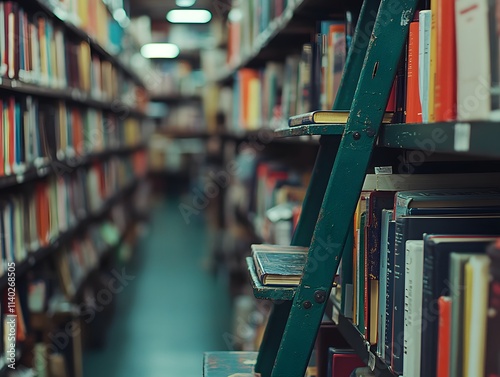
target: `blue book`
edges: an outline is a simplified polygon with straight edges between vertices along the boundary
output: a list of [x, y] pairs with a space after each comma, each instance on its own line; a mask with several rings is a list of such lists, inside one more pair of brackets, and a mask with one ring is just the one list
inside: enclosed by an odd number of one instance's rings
[[391, 357], [392, 353], [392, 337], [393, 311], [394, 289], [394, 261], [395, 239], [395, 220], [390, 220], [388, 224], [387, 247], [387, 253], [386, 294], [385, 317], [384, 351], [384, 360], [387, 365], [391, 365], [392, 359]]

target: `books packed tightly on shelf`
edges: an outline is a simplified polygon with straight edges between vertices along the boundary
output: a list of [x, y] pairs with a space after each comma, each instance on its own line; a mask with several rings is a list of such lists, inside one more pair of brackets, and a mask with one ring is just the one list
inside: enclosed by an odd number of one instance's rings
[[[0, 285], [4, 297], [0, 312], [0, 369], [3, 374], [12, 363], [17, 368], [8, 375], [82, 376], [82, 351], [84, 346], [96, 345], [104, 340], [105, 328], [101, 325], [110, 320], [113, 307], [109, 305], [98, 313], [100, 320], [92, 324], [80, 320], [86, 309], [90, 310], [103, 283], [111, 279], [111, 272], [116, 262], [125, 264], [135, 241], [136, 203], [132, 198], [139, 193], [140, 180], [147, 174], [148, 163], [145, 145], [150, 122], [146, 119], [147, 93], [142, 81], [117, 55], [122, 49], [123, 29], [113, 17], [110, 2], [74, 0], [52, 1], [35, 0], [30, 2], [0, 1], [0, 90], [3, 94], [0, 103], [0, 188], [3, 192], [0, 204]], [[7, 316], [10, 312], [7, 303], [15, 301], [9, 292], [12, 269], [15, 264], [16, 278], [16, 348], [12, 350]], [[66, 336], [67, 325], [82, 330], [75, 336]]]
[[[497, 359], [498, 345], [492, 333], [498, 327], [497, 302], [497, 266], [499, 238], [498, 218], [499, 193], [498, 189], [456, 189], [458, 183], [469, 179], [488, 188], [492, 179], [499, 179], [496, 173], [447, 174], [441, 182], [450, 189], [430, 190], [433, 181], [427, 174], [415, 175], [411, 185], [414, 191], [393, 191], [387, 185], [374, 187], [375, 180], [368, 176], [354, 216], [352, 246], [352, 254], [343, 256], [331, 295], [334, 309], [333, 320], [338, 323], [339, 314], [350, 319], [373, 349], [395, 374], [407, 376], [442, 376], [449, 375], [480, 376], [498, 374]], [[253, 245], [252, 252], [255, 270], [263, 285], [297, 285], [304, 265], [307, 248], [284, 246], [281, 252], [274, 246], [268, 250], [265, 245]], [[386, 181], [398, 182], [398, 176], [388, 175]]]

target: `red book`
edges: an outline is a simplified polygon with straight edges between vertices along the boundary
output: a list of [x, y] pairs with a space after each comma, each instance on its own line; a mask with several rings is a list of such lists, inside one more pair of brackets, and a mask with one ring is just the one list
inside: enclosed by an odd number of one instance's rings
[[386, 108], [386, 112], [396, 112], [396, 80], [395, 80], [392, 87], [387, 104]]
[[330, 348], [329, 350], [331, 357], [330, 359], [331, 363], [329, 370], [328, 377], [350, 377], [353, 370], [357, 368], [366, 366], [356, 353], [352, 350], [348, 349], [342, 349]]
[[406, 123], [422, 123], [422, 111], [419, 93], [419, 74], [418, 76], [419, 68], [419, 22], [411, 22], [409, 30], [408, 60], [408, 65], [406, 103]]
[[42, 247], [48, 246], [49, 242], [49, 226], [50, 224], [49, 209], [47, 191], [47, 187], [46, 183], [41, 183], [36, 186], [35, 193], [36, 197], [37, 217], [37, 233], [39, 242]]
[[437, 2], [438, 9], [437, 16], [437, 59], [435, 85], [435, 121], [445, 121], [456, 120], [457, 116], [457, 71], [456, 64], [457, 56], [456, 49], [455, 16], [455, 0], [441, 0]]
[[450, 349], [451, 327], [451, 298], [447, 296], [441, 296], [438, 301], [439, 315], [438, 349], [437, 377], [449, 377]]

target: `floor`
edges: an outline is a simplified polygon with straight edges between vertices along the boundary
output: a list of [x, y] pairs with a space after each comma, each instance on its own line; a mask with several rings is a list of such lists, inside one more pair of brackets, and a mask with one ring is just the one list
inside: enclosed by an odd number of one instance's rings
[[201, 213], [188, 224], [184, 221], [178, 208], [179, 200], [162, 200], [156, 205], [148, 232], [141, 242], [138, 251], [141, 257], [141, 263], [135, 278], [117, 297], [117, 311], [104, 348], [86, 353], [84, 359], [84, 377], [202, 377], [202, 362], [203, 352], [209, 350], [227, 350], [224, 340], [228, 335], [230, 319], [228, 294], [222, 283], [217, 282], [203, 266], [203, 259], [206, 255], [209, 235]]

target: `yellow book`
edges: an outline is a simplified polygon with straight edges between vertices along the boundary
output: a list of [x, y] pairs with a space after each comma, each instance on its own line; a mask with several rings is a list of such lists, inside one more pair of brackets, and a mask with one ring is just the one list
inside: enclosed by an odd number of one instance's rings
[[261, 93], [261, 84], [259, 78], [252, 78], [249, 83], [249, 101], [248, 105], [249, 107], [247, 123], [249, 129], [258, 129], [261, 125], [260, 103]]
[[[292, 127], [304, 125], [315, 124], [346, 124], [350, 113], [349, 111], [335, 110], [318, 110], [310, 112], [293, 116], [289, 118], [289, 126]], [[391, 123], [394, 113], [390, 112], [386, 112], [383, 117], [382, 122], [384, 124]]]
[[40, 60], [41, 82], [44, 84], [48, 84], [49, 76], [48, 78], [49, 67], [48, 69], [49, 59], [47, 55], [47, 51], [48, 45], [47, 47], [46, 30], [45, 19], [41, 16], [38, 21], [39, 44]]
[[435, 81], [437, 66], [437, 34], [438, 0], [431, 0], [431, 30], [430, 53], [430, 59], [429, 82], [429, 123], [435, 122]]
[[485, 352], [487, 324], [489, 281], [489, 270], [490, 260], [488, 256], [484, 255], [472, 256], [466, 266], [470, 271], [466, 271], [466, 277], [465, 286], [469, 293], [469, 302], [466, 301], [465, 308], [469, 310], [469, 315], [466, 324], [468, 327], [468, 332], [464, 343], [467, 348], [467, 352], [463, 354], [467, 360], [464, 370], [464, 377], [471, 377], [484, 376]]
[[79, 69], [80, 81], [82, 89], [86, 92], [90, 92], [90, 83], [91, 79], [90, 78], [91, 56], [90, 47], [88, 43], [83, 40], [80, 44], [78, 57], [79, 63]]

